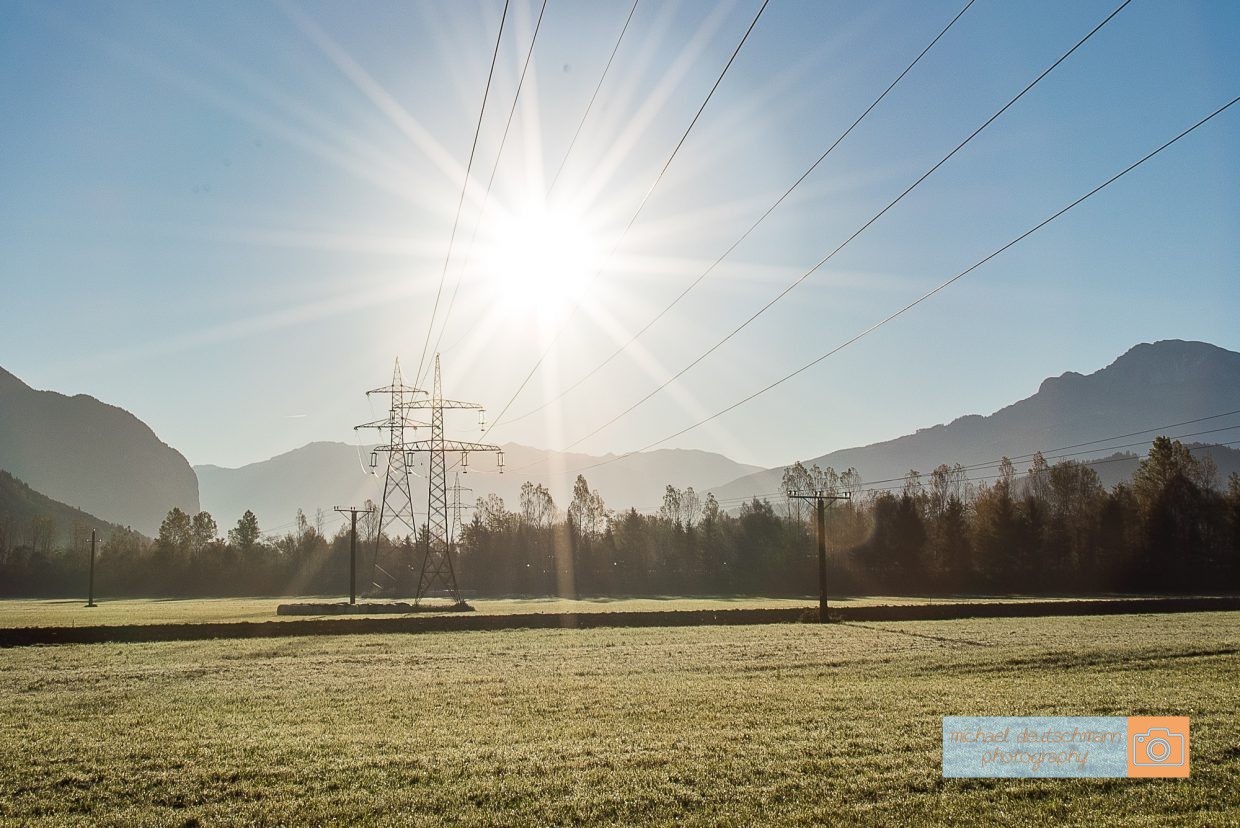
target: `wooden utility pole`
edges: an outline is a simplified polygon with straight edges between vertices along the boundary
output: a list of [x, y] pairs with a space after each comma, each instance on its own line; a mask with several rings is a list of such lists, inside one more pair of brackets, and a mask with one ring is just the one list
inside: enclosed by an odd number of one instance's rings
[[813, 493], [805, 494], [794, 492], [788, 492], [788, 497], [794, 499], [815, 501], [816, 509], [819, 597], [819, 618], [821, 624], [829, 622], [827, 587], [827, 566], [826, 543], [825, 510], [828, 501], [849, 500], [850, 494], [839, 495], [828, 494], [820, 490]]
[[89, 576], [88, 587], [88, 599], [87, 608], [93, 608], [97, 606], [93, 599], [94, 589], [94, 575], [97, 539], [97, 530], [92, 529], [90, 543], [91, 544], [90, 551]]
[[360, 509], [356, 507], [335, 507], [335, 511], [342, 513], [347, 513], [351, 515], [350, 552], [350, 605], [356, 604], [356, 553], [357, 531], [357, 520], [358, 514], [371, 514], [375, 509]]

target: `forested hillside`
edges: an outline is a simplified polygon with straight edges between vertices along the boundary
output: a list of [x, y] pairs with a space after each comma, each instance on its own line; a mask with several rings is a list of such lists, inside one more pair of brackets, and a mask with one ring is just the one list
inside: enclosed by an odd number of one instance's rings
[[[1038, 456], [1024, 475], [1005, 462], [995, 481], [970, 484], [960, 466], [942, 465], [925, 475], [911, 473], [895, 488], [864, 490], [855, 476], [813, 467], [793, 470], [788, 485], [852, 494], [852, 499], [830, 509], [827, 522], [832, 591], [859, 594], [1212, 592], [1240, 590], [1240, 474], [1221, 482], [1212, 463], [1175, 441], [1159, 437], [1129, 484], [1105, 490], [1092, 467], [1069, 459], [1051, 465]], [[817, 587], [815, 544], [810, 510], [792, 498], [751, 499], [732, 516], [712, 496], [668, 486], [658, 512], [615, 511], [579, 477], [570, 502], [558, 505], [543, 485], [525, 484], [513, 509], [494, 494], [481, 499], [460, 535], [455, 564], [464, 592], [476, 595], [808, 595]], [[258, 595], [340, 594], [348, 588], [348, 534], [343, 530], [329, 535], [317, 520], [302, 516], [291, 530], [267, 537], [251, 512], [225, 534], [208, 513], [188, 514], [178, 509], [169, 513], [153, 543], [127, 532], [110, 535], [98, 568], [99, 595]], [[79, 551], [31, 548], [19, 539], [0, 551], [0, 591], [7, 595], [56, 595], [80, 592], [85, 560]], [[373, 517], [361, 522], [359, 582], [370, 593], [405, 597], [412, 592], [426, 537], [378, 538]]]

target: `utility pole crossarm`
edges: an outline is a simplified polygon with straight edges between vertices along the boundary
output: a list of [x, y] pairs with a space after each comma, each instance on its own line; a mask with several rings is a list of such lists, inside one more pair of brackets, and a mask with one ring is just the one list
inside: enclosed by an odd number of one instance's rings
[[789, 490], [786, 494], [787, 498], [805, 500], [828, 500], [832, 501], [851, 500], [851, 494], [847, 493], [843, 494], [828, 494], [820, 491], [813, 493], [802, 493]]

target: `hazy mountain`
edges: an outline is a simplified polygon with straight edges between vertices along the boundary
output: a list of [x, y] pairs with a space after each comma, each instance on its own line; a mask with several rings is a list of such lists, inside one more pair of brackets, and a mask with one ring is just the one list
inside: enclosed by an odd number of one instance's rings
[[67, 396], [59, 393], [32, 389], [13, 375], [0, 368], [0, 467], [27, 482], [33, 489], [111, 522], [130, 526], [147, 535], [154, 535], [166, 513], [175, 506], [191, 512], [198, 509], [198, 484], [192, 468], [180, 453], [162, 442], [146, 424], [127, 411], [85, 395]]
[[51, 539], [54, 546], [62, 546], [75, 541], [84, 543], [92, 529], [97, 531], [101, 539], [107, 538], [117, 526], [78, 509], [55, 500], [34, 490], [8, 472], [0, 471], [0, 549], [32, 545], [35, 531], [34, 521], [37, 517], [51, 519]]
[[315, 442], [269, 459], [233, 469], [212, 465], [198, 465], [193, 468], [198, 477], [203, 509], [211, 513], [223, 530], [232, 526], [247, 509], [255, 511], [265, 532], [290, 522], [299, 508], [312, 516], [319, 507], [329, 512], [334, 506], [361, 505], [366, 498], [378, 499], [375, 493], [383, 483], [371, 477], [359, 458], [368, 459], [369, 449], [362, 450], [353, 445], [334, 442]]
[[[359, 505], [366, 499], [381, 500], [383, 466], [373, 478], [369, 473], [370, 449], [337, 442], [316, 442], [267, 460], [233, 469], [210, 465], [196, 466], [204, 507], [223, 527], [231, 525], [247, 508], [256, 512], [265, 531], [288, 525], [300, 507], [312, 518], [316, 509], [330, 510], [337, 505]], [[693, 450], [657, 450], [633, 455], [583, 472], [593, 490], [599, 490], [610, 508], [658, 506], [666, 484], [703, 490], [757, 469], [716, 454]], [[517, 509], [520, 486], [527, 480], [547, 485], [561, 510], [568, 504], [575, 475], [555, 473], [591, 465], [609, 457], [551, 452], [516, 444], [504, 445], [507, 469], [504, 475], [496, 475], [494, 456], [474, 454], [470, 459], [471, 472], [460, 476], [461, 485], [474, 490], [461, 498], [468, 505], [489, 492], [501, 495], [509, 509]], [[419, 456], [414, 473], [415, 509], [424, 513], [426, 500], [425, 456]], [[449, 486], [457, 472], [449, 471]]]
[[[926, 473], [941, 463], [978, 464], [1073, 445], [1240, 409], [1240, 354], [1205, 343], [1172, 340], [1135, 346], [1106, 367], [1088, 375], [1070, 372], [1044, 380], [1035, 394], [987, 416], [970, 415], [888, 441], [828, 453], [804, 462], [837, 469], [857, 468], [865, 483], [902, 477], [910, 468]], [[720, 500], [779, 491], [783, 466], [743, 477], [713, 490]], [[1148, 434], [1075, 449], [1075, 460], [1112, 455], [1123, 445], [1156, 435]], [[1167, 430], [1169, 437], [1240, 424], [1239, 414]], [[1096, 465], [1105, 482], [1112, 483], [1130, 474], [1137, 464], [1134, 460]], [[1240, 438], [1240, 429], [1184, 438], [1185, 443], [1229, 442]], [[1210, 449], [1220, 468], [1224, 478], [1235, 462], [1236, 452]], [[1124, 450], [1143, 453], [1143, 447], [1133, 446]], [[993, 470], [980, 470], [974, 476], [993, 474]]]

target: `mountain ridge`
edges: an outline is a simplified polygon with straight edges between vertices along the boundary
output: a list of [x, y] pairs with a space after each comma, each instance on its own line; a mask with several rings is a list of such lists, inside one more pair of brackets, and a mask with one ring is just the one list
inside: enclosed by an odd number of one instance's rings
[[[576, 475], [548, 475], [550, 469], [562, 466], [571, 469], [606, 461], [604, 465], [582, 471], [591, 489], [599, 492], [611, 508], [645, 507], [659, 504], [666, 484], [703, 490], [746, 473], [761, 471], [761, 467], [738, 463], [716, 453], [695, 449], [663, 449], [623, 457], [554, 452], [517, 443], [503, 444], [508, 472], [503, 475], [494, 474], [489, 456], [474, 458], [469, 474], [461, 474], [460, 483], [475, 490], [464, 498], [468, 506], [476, 498], [493, 492], [503, 498], [508, 509], [517, 509], [520, 486], [527, 480], [548, 486], [559, 509], [567, 507]], [[382, 499], [382, 465], [374, 478], [366, 470], [372, 447], [331, 441], [313, 441], [301, 447], [234, 468], [204, 463], [193, 467], [200, 480], [203, 507], [223, 525], [236, 519], [246, 508], [254, 511], [265, 529], [290, 522], [298, 508], [312, 515], [316, 509], [330, 510], [336, 505]], [[415, 463], [415, 493], [425, 485], [425, 458], [420, 455]], [[273, 487], [273, 480], [298, 481], [296, 486]], [[414, 511], [425, 512], [425, 501], [419, 502], [415, 494]], [[450, 486], [456, 471], [449, 470]]]
[[[926, 474], [941, 463], [969, 465], [1028, 454], [1130, 432], [1150, 429], [1240, 409], [1240, 354], [1209, 343], [1180, 340], [1136, 344], [1107, 365], [1087, 375], [1072, 370], [1041, 381], [1036, 392], [988, 414], [968, 414], [891, 439], [829, 452], [802, 462], [841, 470], [855, 466], [865, 481], [897, 479], [913, 468]], [[722, 500], [779, 490], [784, 465], [737, 479], [711, 490]], [[1097, 456], [1113, 452], [1116, 447], [1098, 446]], [[1185, 430], [1178, 427], [1170, 436]]]
[[[54, 546], [73, 540], [84, 541], [92, 529], [97, 531], [101, 539], [105, 539], [114, 531], [120, 531], [126, 528], [99, 518], [82, 510], [56, 500], [35, 490], [23, 481], [6, 471], [0, 470], [0, 534], [4, 535], [0, 548], [14, 548], [24, 545], [35, 546], [34, 535], [37, 531], [33, 523], [34, 518], [46, 518], [51, 520], [51, 541]], [[74, 538], [75, 532], [80, 532], [82, 537]]]
[[195, 513], [199, 507], [198, 479], [184, 456], [159, 438], [150, 426], [129, 411], [86, 394], [68, 395], [55, 391], [34, 389], [9, 371], [0, 370], [0, 467], [50, 498], [115, 524], [131, 526], [146, 535], [154, 535], [167, 512], [175, 506]]

